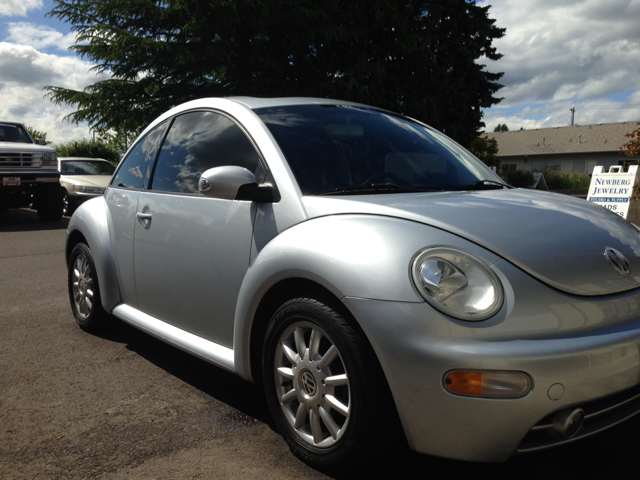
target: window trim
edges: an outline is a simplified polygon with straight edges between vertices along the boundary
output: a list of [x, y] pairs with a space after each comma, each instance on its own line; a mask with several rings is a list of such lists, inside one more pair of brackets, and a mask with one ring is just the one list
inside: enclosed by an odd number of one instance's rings
[[203, 196], [195, 193], [174, 192], [157, 190], [153, 190], [153, 183], [160, 154], [163, 145], [174, 122], [177, 117], [187, 114], [201, 112], [210, 112], [215, 113], [227, 118], [242, 130], [254, 148], [258, 155], [258, 162], [263, 168], [264, 172], [262, 180], [256, 179], [259, 186], [263, 184], [270, 178], [270, 170], [262, 152], [253, 137], [245, 127], [234, 117], [228, 113], [214, 108], [202, 107], [185, 110], [175, 114], [166, 120], [168, 126], [161, 143], [160, 148], [158, 148], [154, 161], [149, 180], [149, 184], [143, 190], [159, 194], [198, 197]]
[[[152, 132], [163, 126], [167, 126], [160, 142], [160, 146], [164, 143], [168, 130], [169, 120], [164, 120], [150, 130], [143, 136], [139, 137], [135, 143], [129, 148], [126, 155], [122, 159], [118, 165], [112, 176], [112, 179], [107, 188], [114, 188], [126, 190], [143, 191], [148, 190], [148, 185], [144, 185], [144, 179], [142, 188], [128, 187], [122, 187], [112, 184], [123, 165], [136, 148], [145, 140], [147, 139]], [[152, 163], [153, 163], [151, 172], [149, 178], [149, 182], [151, 181], [160, 150], [160, 148], [157, 148]]]

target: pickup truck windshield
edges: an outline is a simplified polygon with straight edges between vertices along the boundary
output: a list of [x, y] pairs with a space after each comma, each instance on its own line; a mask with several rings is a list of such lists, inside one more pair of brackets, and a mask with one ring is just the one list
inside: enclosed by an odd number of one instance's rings
[[501, 179], [471, 154], [447, 137], [432, 129], [407, 118], [363, 107], [335, 105], [300, 105], [255, 109], [256, 113], [269, 129], [281, 148], [304, 195], [352, 195], [471, 189], [507, 188]]
[[25, 128], [20, 125], [5, 123], [0, 123], [0, 143], [4, 142], [19, 143], [24, 143], [33, 144], [32, 140]]

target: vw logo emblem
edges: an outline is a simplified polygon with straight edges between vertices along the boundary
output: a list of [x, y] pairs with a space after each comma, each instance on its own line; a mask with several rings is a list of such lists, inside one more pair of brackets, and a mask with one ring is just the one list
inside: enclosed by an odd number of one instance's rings
[[626, 276], [630, 275], [631, 270], [629, 263], [622, 253], [610, 247], [605, 247], [604, 254], [607, 259], [616, 271], [622, 275]]
[[301, 376], [301, 380], [302, 388], [307, 396], [312, 397], [316, 392], [317, 387], [315, 378], [309, 371], [305, 371]]

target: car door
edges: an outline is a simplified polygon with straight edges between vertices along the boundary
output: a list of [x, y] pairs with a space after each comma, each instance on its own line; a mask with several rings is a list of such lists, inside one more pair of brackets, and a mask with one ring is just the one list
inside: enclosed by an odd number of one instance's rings
[[168, 125], [164, 122], [152, 130], [135, 146], [121, 163], [114, 175], [105, 196], [108, 212], [110, 239], [115, 260], [120, 293], [123, 302], [137, 309], [137, 298], [134, 271], [133, 255], [134, 251], [134, 232], [139, 195], [148, 185], [156, 156]]
[[174, 118], [160, 151], [149, 188], [139, 198], [136, 215], [134, 253], [136, 287], [140, 310], [163, 321], [227, 347], [232, 348], [234, 312], [239, 289], [249, 265], [256, 205], [251, 202], [206, 198], [199, 193], [197, 188], [200, 175], [209, 168], [226, 165], [238, 165], [253, 171], [260, 182], [264, 177], [265, 171], [258, 152], [245, 132], [230, 118], [214, 111], [191, 111]]

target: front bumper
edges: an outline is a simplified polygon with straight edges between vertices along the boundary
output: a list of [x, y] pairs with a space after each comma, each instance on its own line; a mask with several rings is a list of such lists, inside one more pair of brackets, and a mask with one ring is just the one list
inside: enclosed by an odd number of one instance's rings
[[72, 188], [70, 192], [67, 188], [68, 196], [69, 200], [73, 202], [77, 206], [89, 200], [94, 198], [103, 196], [105, 193], [90, 193], [76, 192]]
[[[594, 411], [595, 400], [623, 403], [608, 422], [603, 414], [590, 428], [585, 427], [575, 438], [596, 432], [637, 413], [640, 403], [634, 390], [640, 383], [640, 293], [593, 299], [572, 296], [553, 291], [504, 262], [499, 262], [504, 283], [504, 272], [512, 282], [506, 284], [507, 295], [503, 309], [495, 318], [482, 322], [464, 322], [451, 319], [435, 311], [425, 303], [388, 302], [344, 297], [343, 302], [353, 312], [378, 355], [393, 394], [409, 445], [418, 452], [464, 460], [490, 462], [503, 461], [516, 452], [534, 450], [563, 443], [544, 430], [553, 413], [574, 406], [585, 406], [585, 412]], [[529, 394], [520, 399], [492, 399], [457, 396], [446, 391], [443, 382], [444, 375], [453, 369], [516, 371], [528, 373], [534, 383]], [[613, 394], [624, 396], [619, 402]]]

